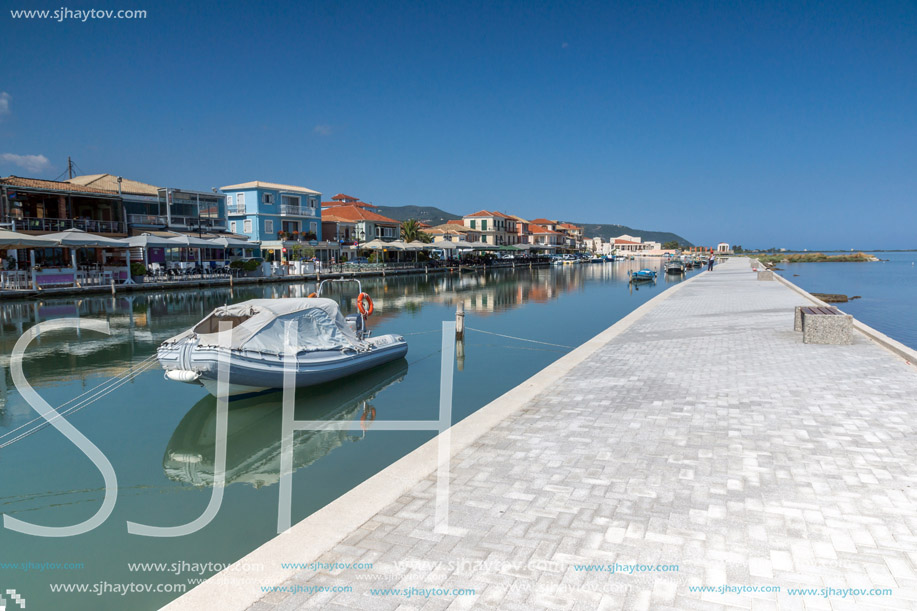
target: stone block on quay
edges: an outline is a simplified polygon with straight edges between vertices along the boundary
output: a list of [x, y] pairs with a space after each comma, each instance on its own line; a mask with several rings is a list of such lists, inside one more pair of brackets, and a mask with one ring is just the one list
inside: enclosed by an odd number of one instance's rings
[[803, 342], [807, 344], [824, 344], [847, 345], [852, 344], [853, 316], [844, 314], [838, 315], [810, 315], [803, 315]]
[[760, 281], [774, 281], [774, 271], [757, 271], [757, 279]]

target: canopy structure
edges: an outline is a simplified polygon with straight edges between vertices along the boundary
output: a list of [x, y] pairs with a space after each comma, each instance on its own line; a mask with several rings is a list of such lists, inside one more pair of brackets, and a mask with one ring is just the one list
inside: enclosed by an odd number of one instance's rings
[[144, 233], [138, 236], [134, 236], [127, 238], [124, 240], [130, 247], [134, 248], [138, 247], [143, 248], [173, 248], [177, 245], [168, 238]]
[[29, 248], [54, 247], [59, 246], [58, 242], [43, 236], [34, 236], [7, 230], [0, 229], [0, 250], [11, 250]]
[[522, 248], [512, 245], [502, 245], [497, 248], [497, 250], [502, 251], [518, 251], [523, 250]]
[[215, 246], [211, 241], [186, 235], [179, 235], [173, 238], [168, 238], [171, 248], [179, 248], [183, 247], [188, 248], [211, 248]]
[[434, 249], [449, 250], [454, 250], [458, 248], [457, 244], [451, 241], [445, 240], [432, 242], [429, 246]]
[[375, 239], [368, 242], [359, 245], [359, 248], [362, 248], [374, 250], [386, 248], [389, 244], [379, 239]]
[[472, 249], [474, 248], [474, 244], [468, 242], [463, 240], [459, 240], [455, 242], [454, 243], [456, 247], [456, 248], [463, 249]]
[[[190, 331], [169, 340], [176, 341], [190, 333], [198, 333], [199, 345], [219, 347], [226, 344], [220, 340], [219, 331], [222, 322], [232, 324], [228, 346], [232, 350], [248, 350], [280, 355], [285, 354], [287, 338], [291, 338], [295, 352], [322, 350], [332, 350], [363, 345], [347, 325], [337, 303], [333, 300], [325, 298], [300, 298], [296, 299], [256, 299], [217, 308]], [[287, 331], [290, 324], [296, 324], [295, 334]]]
[[234, 238], [219, 237], [219, 238], [206, 240], [213, 246], [227, 248], [256, 248], [260, 246], [260, 242], [253, 242], [245, 240], [234, 239]]
[[430, 243], [425, 243], [418, 240], [414, 240], [407, 243], [405, 247], [409, 250], [422, 250], [430, 248], [436, 248]]
[[475, 242], [471, 244], [472, 248], [476, 250], [488, 251], [491, 250], [497, 250], [501, 249], [497, 245], [480, 242]]
[[91, 234], [79, 229], [74, 228], [65, 231], [43, 235], [43, 237], [55, 241], [58, 246], [76, 248], [128, 248], [129, 246], [124, 240], [109, 238], [102, 236]]

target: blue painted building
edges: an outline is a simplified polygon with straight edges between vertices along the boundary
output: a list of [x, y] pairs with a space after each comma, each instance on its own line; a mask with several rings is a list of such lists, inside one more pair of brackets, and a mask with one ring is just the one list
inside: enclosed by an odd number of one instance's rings
[[321, 240], [321, 193], [304, 187], [257, 181], [221, 187], [227, 198], [228, 229], [232, 233], [243, 234], [260, 243], [263, 252], [274, 252], [276, 259], [280, 260], [285, 248], [298, 243]]

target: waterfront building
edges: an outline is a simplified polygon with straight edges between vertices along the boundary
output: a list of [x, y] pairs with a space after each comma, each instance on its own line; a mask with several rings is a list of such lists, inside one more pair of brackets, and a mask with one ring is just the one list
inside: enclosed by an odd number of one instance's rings
[[531, 234], [530, 237], [530, 243], [534, 245], [557, 247], [563, 246], [563, 242], [565, 234], [534, 223], [529, 226]]
[[481, 235], [481, 242], [496, 245], [514, 244], [518, 242], [517, 227], [517, 218], [500, 212], [494, 212], [483, 210], [462, 217], [464, 226], [472, 230], [479, 231]]
[[517, 215], [511, 215], [514, 220], [515, 218], [516, 235], [514, 244], [529, 244], [531, 234], [529, 221]]
[[333, 256], [333, 252], [338, 250], [337, 244], [322, 243], [320, 192], [304, 187], [260, 181], [253, 181], [221, 187], [221, 191], [227, 196], [229, 232], [247, 235], [253, 241], [259, 241], [267, 259], [277, 261], [289, 260], [294, 251], [306, 245], [316, 250], [316, 255], [323, 259]]
[[325, 210], [336, 207], [343, 206], [353, 206], [370, 210], [376, 212], [375, 207], [370, 203], [364, 202], [356, 197], [339, 193], [331, 198], [331, 201], [326, 201], [322, 202], [322, 209]]
[[352, 205], [332, 206], [325, 210], [322, 217], [323, 231], [327, 231], [327, 237], [329, 241], [334, 240], [339, 246], [340, 254], [350, 260], [355, 257], [360, 244], [377, 239], [384, 241], [394, 241], [400, 238], [401, 232], [401, 223], [397, 220], [386, 217], [370, 210], [366, 207], [360, 207]]
[[583, 247], [583, 238], [582, 227], [577, 226], [569, 223], [558, 223], [554, 229], [565, 234], [564, 244], [566, 248], [574, 250], [581, 250]]
[[732, 254], [732, 250], [729, 243], [721, 242], [717, 244], [716, 252], [720, 254]]
[[530, 223], [552, 231], [556, 231], [558, 222], [555, 220], [551, 220], [543, 218], [539, 218], [530, 221]]
[[93, 174], [71, 177], [67, 182], [88, 187], [101, 189], [118, 194], [122, 201], [130, 235], [136, 235], [157, 230], [181, 233], [224, 233], [227, 229], [227, 203], [224, 195], [213, 192], [197, 191], [171, 187], [159, 187], [109, 174]]
[[32, 234], [52, 233], [74, 228], [110, 237], [127, 237], [127, 226], [122, 200], [118, 193], [104, 189], [65, 182], [10, 176], [0, 179], [0, 218], [5, 227]]
[[478, 231], [453, 222], [449, 222], [444, 224], [428, 228], [424, 230], [431, 237], [434, 242], [443, 241], [465, 241], [471, 243], [481, 241], [482, 234]]

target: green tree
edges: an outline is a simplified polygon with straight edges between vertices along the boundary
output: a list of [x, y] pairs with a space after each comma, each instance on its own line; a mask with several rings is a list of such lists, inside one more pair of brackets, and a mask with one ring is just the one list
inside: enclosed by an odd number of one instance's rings
[[662, 244], [662, 249], [668, 250], [672, 250], [679, 249], [680, 245], [677, 241], [673, 240], [672, 241], [668, 241]]
[[415, 219], [409, 219], [402, 222], [401, 227], [401, 239], [405, 242], [419, 241], [421, 242], [428, 243], [432, 241], [431, 237], [427, 234], [423, 232], [418, 221]]

